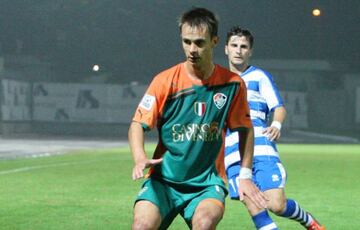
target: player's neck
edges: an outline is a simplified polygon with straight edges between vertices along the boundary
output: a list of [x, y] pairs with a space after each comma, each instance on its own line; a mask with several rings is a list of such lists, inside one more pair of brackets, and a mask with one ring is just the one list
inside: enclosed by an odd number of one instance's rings
[[248, 63], [244, 63], [243, 65], [231, 65], [230, 63], [230, 70], [233, 72], [238, 73], [236, 74], [240, 75], [248, 69], [249, 65]]
[[198, 68], [192, 65], [190, 65], [187, 63], [185, 63], [185, 67], [186, 71], [190, 78], [191, 78], [194, 80], [207, 80], [211, 76], [213, 72], [215, 67], [214, 63], [210, 62], [208, 65]]

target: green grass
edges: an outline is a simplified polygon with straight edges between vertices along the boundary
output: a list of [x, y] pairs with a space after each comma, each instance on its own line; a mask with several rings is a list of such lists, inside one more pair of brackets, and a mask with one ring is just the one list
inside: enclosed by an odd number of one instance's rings
[[[69, 154], [40, 158], [9, 160], [0, 161], [0, 229], [34, 229], [38, 230], [61, 229], [130, 229], [132, 218], [132, 208], [134, 199], [141, 185], [141, 181], [131, 181], [132, 159], [128, 148], [117, 149], [86, 151], [79, 151]], [[358, 218], [360, 214], [358, 206], [360, 202], [360, 185], [358, 181], [360, 158], [360, 145], [279, 145], [279, 150], [288, 174], [286, 193], [288, 197], [297, 200], [303, 208], [311, 212], [330, 229], [343, 229], [350, 230], [359, 228]], [[227, 199], [225, 216], [217, 229], [254, 229], [249, 217], [242, 204]], [[293, 230], [304, 228], [292, 221], [273, 216], [280, 229]], [[186, 229], [182, 218], [177, 218], [170, 229]], [[153, 145], [148, 145], [147, 149], [151, 152]]]

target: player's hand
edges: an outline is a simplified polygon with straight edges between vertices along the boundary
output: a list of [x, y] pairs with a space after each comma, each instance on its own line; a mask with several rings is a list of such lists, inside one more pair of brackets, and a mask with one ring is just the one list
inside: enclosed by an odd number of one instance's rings
[[271, 126], [264, 129], [263, 134], [267, 136], [270, 141], [275, 141], [279, 139], [281, 135], [281, 133], [279, 129], [273, 126]]
[[144, 171], [145, 169], [153, 166], [162, 162], [163, 158], [155, 159], [149, 159], [145, 158], [140, 160], [139, 160], [135, 163], [132, 174], [132, 179], [135, 180], [139, 179], [144, 177]]
[[255, 185], [250, 179], [239, 179], [239, 186], [238, 190], [239, 192], [239, 197], [240, 201], [243, 201], [244, 200], [244, 196], [247, 196], [258, 208], [263, 209], [267, 208], [267, 203], [268, 199]]

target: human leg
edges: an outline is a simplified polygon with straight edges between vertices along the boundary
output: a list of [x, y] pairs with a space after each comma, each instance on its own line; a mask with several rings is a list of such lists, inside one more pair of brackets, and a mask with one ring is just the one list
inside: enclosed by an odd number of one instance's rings
[[135, 202], [134, 208], [133, 229], [167, 229], [179, 212], [178, 208], [173, 201], [179, 196], [174, 188], [161, 181], [150, 178], [144, 182], [142, 187]]
[[257, 229], [276, 230], [278, 230], [278, 228], [270, 216], [267, 210], [268, 209], [261, 209], [256, 206], [249, 198], [245, 196], [243, 203], [244, 203], [249, 213], [256, 228]]
[[284, 212], [278, 215], [280, 216], [294, 220], [298, 222], [306, 228], [306, 229], [311, 230], [325, 230], [325, 227], [320, 224], [310, 213], [301, 208], [299, 204], [295, 201], [291, 199], [287, 199], [286, 202], [286, 206]]
[[285, 193], [283, 188], [278, 188], [274, 189], [271, 189], [264, 191], [264, 193], [268, 198], [269, 200], [267, 204], [268, 209], [273, 213], [277, 215], [279, 215], [283, 213], [286, 207], [286, 198]]
[[224, 208], [226, 193], [225, 189], [219, 185], [213, 185], [194, 193], [188, 194], [191, 196], [185, 195], [185, 198], [189, 198], [187, 204], [184, 208], [181, 214], [188, 225], [192, 229], [215, 229], [217, 225], [220, 221], [224, 213]]
[[218, 200], [210, 198], [209, 198], [200, 202], [196, 209], [192, 219], [192, 229], [196, 230], [215, 229], [217, 225], [220, 221], [222, 218], [224, 211], [224, 207], [222, 203]]
[[268, 209], [275, 214], [282, 217], [288, 218], [294, 220], [298, 222], [306, 228], [310, 230], [324, 230], [325, 228], [316, 221], [311, 214], [307, 212], [300, 207], [297, 202], [291, 199], [287, 199], [283, 188], [275, 188], [273, 189], [269, 189], [263, 192], [269, 199], [268, 205]]
[[[264, 192], [268, 199], [267, 205], [268, 209], [260, 209], [248, 199], [245, 199], [244, 202], [248, 210], [257, 229], [278, 229], [276, 224], [273, 221], [268, 212], [268, 210], [275, 212], [279, 210], [280, 213], [285, 205], [284, 197], [282, 193], [282, 189], [285, 184], [286, 178], [286, 173], [281, 163], [277, 157], [265, 156], [261, 156], [254, 159], [253, 170], [253, 179], [254, 183], [258, 186], [260, 190]], [[237, 190], [232, 193], [229, 185], [230, 195], [233, 199], [232, 194], [237, 194]], [[234, 183], [234, 182], [229, 181], [229, 184]], [[236, 188], [238, 186], [231, 186]]]
[[135, 230], [153, 230], [158, 229], [161, 223], [161, 217], [159, 208], [155, 205], [149, 201], [145, 200], [141, 200], [137, 202], [136, 203], [134, 207], [134, 213], [132, 229]]
[[[277, 226], [273, 221], [268, 212], [266, 209], [262, 209], [258, 207], [246, 196], [244, 198], [243, 204], [244, 203], [249, 213], [256, 228], [257, 229], [278, 230]], [[228, 180], [229, 184], [229, 194], [231, 199], [235, 200], [239, 200], [238, 191], [238, 176], [234, 176]]]

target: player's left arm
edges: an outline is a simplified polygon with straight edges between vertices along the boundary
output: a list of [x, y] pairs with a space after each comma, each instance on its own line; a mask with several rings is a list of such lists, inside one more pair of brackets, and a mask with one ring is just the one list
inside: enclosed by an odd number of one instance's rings
[[154, 127], [156, 121], [159, 116], [159, 105], [161, 106], [164, 99], [163, 92], [165, 92], [160, 90], [167, 88], [158, 86], [162, 85], [161, 78], [155, 77], [152, 81], [145, 94], [138, 106], [136, 110], [132, 121], [129, 128], [128, 134], [128, 138], [130, 147], [134, 161], [134, 165], [132, 175], [133, 181], [144, 177], [144, 170], [162, 162], [162, 158], [158, 159], [148, 159], [147, 155], [144, 148], [145, 130], [149, 130]]
[[284, 121], [286, 117], [286, 110], [284, 106], [279, 106], [274, 109], [274, 113], [272, 122], [270, 126], [265, 129], [264, 129], [263, 133], [272, 141], [275, 141], [279, 139], [281, 135], [281, 128]]
[[263, 133], [267, 136], [269, 140], [274, 141], [278, 140], [281, 135], [281, 128], [286, 116], [286, 110], [283, 103], [280, 93], [270, 73], [265, 72], [259, 83], [260, 94], [265, 100], [269, 110], [273, 112], [273, 119], [271, 125], [265, 129], [264, 129]]
[[132, 175], [133, 180], [136, 180], [144, 177], [144, 171], [145, 169], [153, 166], [162, 162], [162, 158], [158, 159], [148, 159], [145, 152], [144, 145], [144, 131], [142, 126], [139, 122], [133, 121], [130, 125], [130, 127], [128, 133], [129, 143], [130, 147], [133, 157], [134, 161], [134, 165]]

